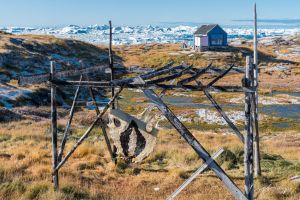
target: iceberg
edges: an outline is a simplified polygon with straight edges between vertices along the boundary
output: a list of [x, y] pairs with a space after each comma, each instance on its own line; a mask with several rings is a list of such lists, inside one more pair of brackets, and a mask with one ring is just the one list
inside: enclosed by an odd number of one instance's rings
[[[113, 43], [116, 45], [120, 45], [124, 44], [128, 45], [133, 44], [139, 44], [155, 42], [164, 43], [174, 43], [184, 41], [193, 41], [193, 34], [197, 28], [196, 26], [180, 25], [171, 27], [149, 25], [145, 26], [117, 26], [113, 28]], [[95, 44], [100, 44], [107, 43], [109, 39], [109, 25], [100, 25], [96, 24], [87, 26], [70, 25], [63, 27], [40, 27], [36, 28], [26, 27], [2, 27], [0, 30], [15, 34], [38, 34], [53, 35], [62, 38], [69, 38], [76, 39]], [[288, 27], [270, 28], [262, 27], [258, 29], [258, 37], [261, 38], [277, 36], [291, 35], [300, 34], [300, 27], [294, 27], [290, 28]], [[253, 32], [252, 27], [228, 27], [224, 26], [225, 31], [228, 33], [228, 39], [251, 39]]]

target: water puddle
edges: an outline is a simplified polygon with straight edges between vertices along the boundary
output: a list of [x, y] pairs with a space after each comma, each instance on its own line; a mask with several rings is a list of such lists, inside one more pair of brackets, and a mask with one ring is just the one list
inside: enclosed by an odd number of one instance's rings
[[260, 112], [261, 112], [268, 115], [276, 117], [286, 118], [293, 119], [300, 119], [300, 104], [295, 104], [291, 105], [270, 105], [264, 106], [259, 108]]

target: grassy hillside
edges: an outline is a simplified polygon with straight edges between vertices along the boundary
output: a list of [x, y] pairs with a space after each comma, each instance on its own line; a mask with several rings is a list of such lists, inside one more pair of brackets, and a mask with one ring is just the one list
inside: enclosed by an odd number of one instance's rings
[[[100, 64], [108, 64], [108, 49], [105, 47], [100, 47], [77, 40], [57, 38], [53, 36], [27, 35], [16, 35], [0, 32], [0, 107], [12, 108], [17, 106], [28, 105], [44, 105], [49, 102], [48, 89], [45, 84], [35, 85], [31, 85], [27, 87], [18, 87], [17, 80], [19, 76], [45, 73], [49, 73], [50, 69], [50, 61], [55, 61], [56, 65], [56, 70], [59, 71], [83, 67], [81, 66], [86, 67], [96, 66]], [[63, 104], [65, 100], [69, 100], [66, 95], [64, 95], [58, 88], [58, 92], [63, 98], [58, 99], [59, 103]], [[121, 63], [122, 59], [115, 55], [115, 63]], [[66, 94], [71, 90], [65, 90]]]
[[17, 79], [18, 76], [50, 72], [49, 71], [50, 67], [50, 60], [57, 62], [57, 70], [63, 70], [77, 68], [80, 66], [79, 60], [83, 62], [85, 67], [93, 66], [102, 63], [108, 63], [108, 53], [107, 49], [98, 47], [84, 42], [68, 39], [60, 39], [53, 36], [27, 35], [14, 35], [1, 32], [0, 35], [0, 81], [7, 82], [12, 79]]

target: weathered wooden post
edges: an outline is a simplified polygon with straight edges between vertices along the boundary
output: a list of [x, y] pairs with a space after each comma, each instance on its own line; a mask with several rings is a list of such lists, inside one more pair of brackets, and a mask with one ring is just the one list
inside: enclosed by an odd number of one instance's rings
[[[51, 123], [52, 143], [52, 169], [54, 170], [56, 167], [58, 162], [57, 145], [57, 117], [56, 98], [56, 87], [52, 82], [51, 84]], [[57, 170], [53, 175], [53, 179], [54, 187], [55, 190], [58, 189], [59, 185], [58, 172]], [[54, 79], [55, 71], [55, 64], [52, 60], [50, 63], [50, 79], [51, 81]]]
[[[252, 96], [251, 92], [247, 91], [245, 93], [245, 133], [244, 154], [244, 165], [245, 171], [244, 169], [245, 179], [245, 194], [248, 200], [252, 200], [253, 198], [254, 188], [253, 181], [254, 183], [253, 176], [253, 129], [252, 125], [251, 106], [251, 102]], [[251, 84], [251, 76], [252, 78], [251, 71], [253, 66], [252, 63], [250, 56], [246, 56], [246, 64], [245, 77], [243, 82], [245, 89], [250, 88]]]
[[254, 70], [254, 80], [253, 78], [254, 83], [253, 86], [257, 87], [255, 93], [255, 98], [252, 100], [256, 101], [254, 102], [255, 106], [253, 115], [254, 115], [255, 130], [254, 139], [254, 159], [255, 169], [254, 167], [256, 177], [261, 175], [260, 157], [259, 138], [258, 111], [258, 74], [259, 76], [258, 69], [258, 50], [257, 43], [258, 45], [257, 36], [257, 19], [256, 4], [254, 4], [254, 33], [253, 46]]
[[[109, 65], [111, 72], [111, 81], [114, 80], [114, 72], [113, 61], [112, 46], [112, 23], [110, 19], [109, 24], [109, 28], [110, 26], [109, 31], [110, 29], [109, 34]], [[114, 87], [115, 86], [112, 86], [111, 91], [112, 94], [110, 95], [113, 97], [115, 92]], [[115, 103], [112, 104], [112, 109], [116, 108], [115, 107]]]

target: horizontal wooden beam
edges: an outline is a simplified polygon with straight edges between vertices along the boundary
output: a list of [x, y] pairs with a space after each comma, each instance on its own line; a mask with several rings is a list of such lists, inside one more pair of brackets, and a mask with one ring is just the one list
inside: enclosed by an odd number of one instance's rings
[[76, 87], [80, 85], [83, 87], [107, 88], [109, 88], [113, 86], [116, 87], [130, 88], [141, 89], [174, 89], [192, 91], [202, 91], [205, 89], [209, 91], [220, 92], [245, 92], [243, 91], [251, 92], [255, 92], [255, 87], [251, 88], [246, 88], [238, 86], [209, 86], [211, 87], [192, 85], [181, 85], [163, 84], [157, 83], [159, 84], [146, 84], [148, 83], [143, 84], [137, 83], [138, 84], [132, 83], [122, 83], [108, 82], [86, 81], [78, 82], [80, 81], [67, 81], [53, 80], [52, 83], [58, 86], [69, 87]]
[[190, 66], [186, 66], [184, 69], [179, 72], [175, 73], [171, 75], [160, 78], [158, 78], [154, 80], [146, 81], [146, 84], [152, 84], [159, 83], [172, 80], [177, 78], [189, 72], [187, 71], [192, 67]]
[[[94, 73], [100, 74], [104, 76], [109, 68], [109, 66], [107, 65], [101, 65], [99, 66], [92, 67], [81, 69], [77, 69], [65, 71], [57, 72], [55, 74], [55, 78], [59, 79], [64, 78], [75, 76], [79, 76], [83, 74]], [[26, 76], [20, 76], [18, 80], [18, 84], [22, 86], [30, 84], [38, 84], [47, 82], [50, 78], [50, 74], [49, 73], [45, 73], [43, 74], [32, 75]]]
[[[111, 83], [118, 85], [122, 84], [126, 84], [133, 83], [137, 78], [141, 78], [146, 81], [152, 78], [157, 77], [161, 75], [176, 71], [176, 70], [180, 70], [182, 67], [182, 65], [176, 66], [169, 68], [169, 65], [165, 65], [167, 66], [162, 67], [162, 69], [156, 70], [152, 72], [147, 73], [140, 76], [129, 78], [118, 80], [111, 81], [113, 82]], [[168, 68], [165, 67], [168, 66]]]

